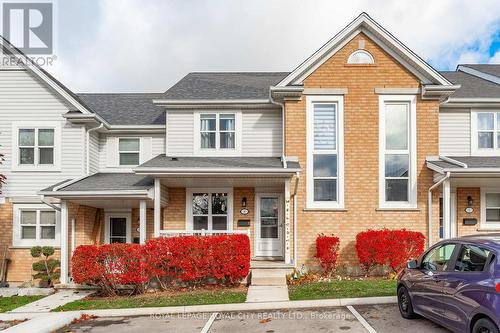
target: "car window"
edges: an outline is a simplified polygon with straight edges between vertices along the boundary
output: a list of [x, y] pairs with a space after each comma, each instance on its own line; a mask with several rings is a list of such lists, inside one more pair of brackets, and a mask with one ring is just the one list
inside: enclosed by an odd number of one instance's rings
[[456, 244], [445, 244], [435, 248], [428, 253], [424, 258], [422, 262], [422, 269], [432, 271], [446, 271], [449, 266], [451, 257], [455, 248]]
[[463, 245], [461, 249], [455, 265], [455, 271], [466, 272], [472, 272], [483, 271], [488, 263], [491, 261], [491, 256], [490, 258], [491, 251], [477, 246], [471, 245]]

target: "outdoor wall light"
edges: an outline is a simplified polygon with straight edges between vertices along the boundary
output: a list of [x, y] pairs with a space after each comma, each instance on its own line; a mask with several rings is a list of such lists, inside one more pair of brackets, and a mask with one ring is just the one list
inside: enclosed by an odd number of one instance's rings
[[242, 208], [246, 208], [247, 206], [247, 198], [245, 197], [242, 198], [241, 206]]
[[467, 207], [465, 208], [465, 212], [471, 214], [469, 213], [473, 213], [474, 210], [473, 205], [473, 201], [472, 196], [467, 196]]

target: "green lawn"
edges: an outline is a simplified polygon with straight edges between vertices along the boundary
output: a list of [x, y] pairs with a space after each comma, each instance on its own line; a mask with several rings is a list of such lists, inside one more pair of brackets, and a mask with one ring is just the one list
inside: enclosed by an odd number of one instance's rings
[[324, 299], [347, 298], [361, 297], [380, 296], [392, 296], [396, 295], [396, 280], [341, 280], [343, 281], [325, 282], [314, 282], [301, 285], [289, 286], [289, 296], [290, 300], [303, 300]]
[[147, 294], [135, 296], [109, 297], [92, 297], [72, 302], [57, 308], [52, 311], [69, 311], [78, 310], [101, 309], [109, 309], [149, 307], [161, 307], [174, 306], [197, 305], [214, 304], [237, 303], [243, 303], [246, 299], [246, 291], [195, 291], [193, 292], [187, 291], [184, 293], [180, 293], [175, 295]]
[[42, 296], [36, 295], [38, 296], [18, 296], [4, 297], [0, 297], [0, 312], [6, 312], [14, 309], [24, 305], [38, 300], [46, 296]]

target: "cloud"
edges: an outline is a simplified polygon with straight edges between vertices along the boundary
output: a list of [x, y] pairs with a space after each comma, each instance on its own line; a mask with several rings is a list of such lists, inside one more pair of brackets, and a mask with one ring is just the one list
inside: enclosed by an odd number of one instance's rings
[[219, 0], [173, 0], [169, 1], [105, 0], [96, 2], [88, 0], [92, 10], [81, 10], [72, 2], [61, 2], [59, 12], [65, 15], [59, 27], [60, 34], [59, 47], [61, 51], [56, 66], [48, 69], [75, 91], [164, 91], [189, 71], [225, 71], [290, 71], [364, 10], [413, 50], [438, 69], [454, 69], [458, 62], [498, 62], [498, 53], [490, 59], [488, 49], [500, 29], [500, 5], [497, 0], [483, 0], [480, 7], [475, 1], [462, 0], [418, 1], [383, 1], [353, 0], [342, 3], [338, 1], [263, 0], [241, 1]]

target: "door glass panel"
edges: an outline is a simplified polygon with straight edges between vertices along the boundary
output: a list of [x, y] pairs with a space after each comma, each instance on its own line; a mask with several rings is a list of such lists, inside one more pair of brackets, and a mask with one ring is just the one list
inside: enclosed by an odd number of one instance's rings
[[110, 243], [126, 243], [127, 229], [126, 222], [126, 218], [110, 218]]
[[260, 212], [261, 234], [261, 238], [278, 238], [278, 234], [279, 220], [278, 222], [279, 214], [279, 201], [277, 197], [264, 197], [260, 199]]
[[422, 262], [422, 269], [430, 271], [446, 271], [450, 263], [450, 259], [452, 255], [456, 245], [454, 244], [447, 244], [442, 246], [435, 248], [428, 253], [425, 257]]

